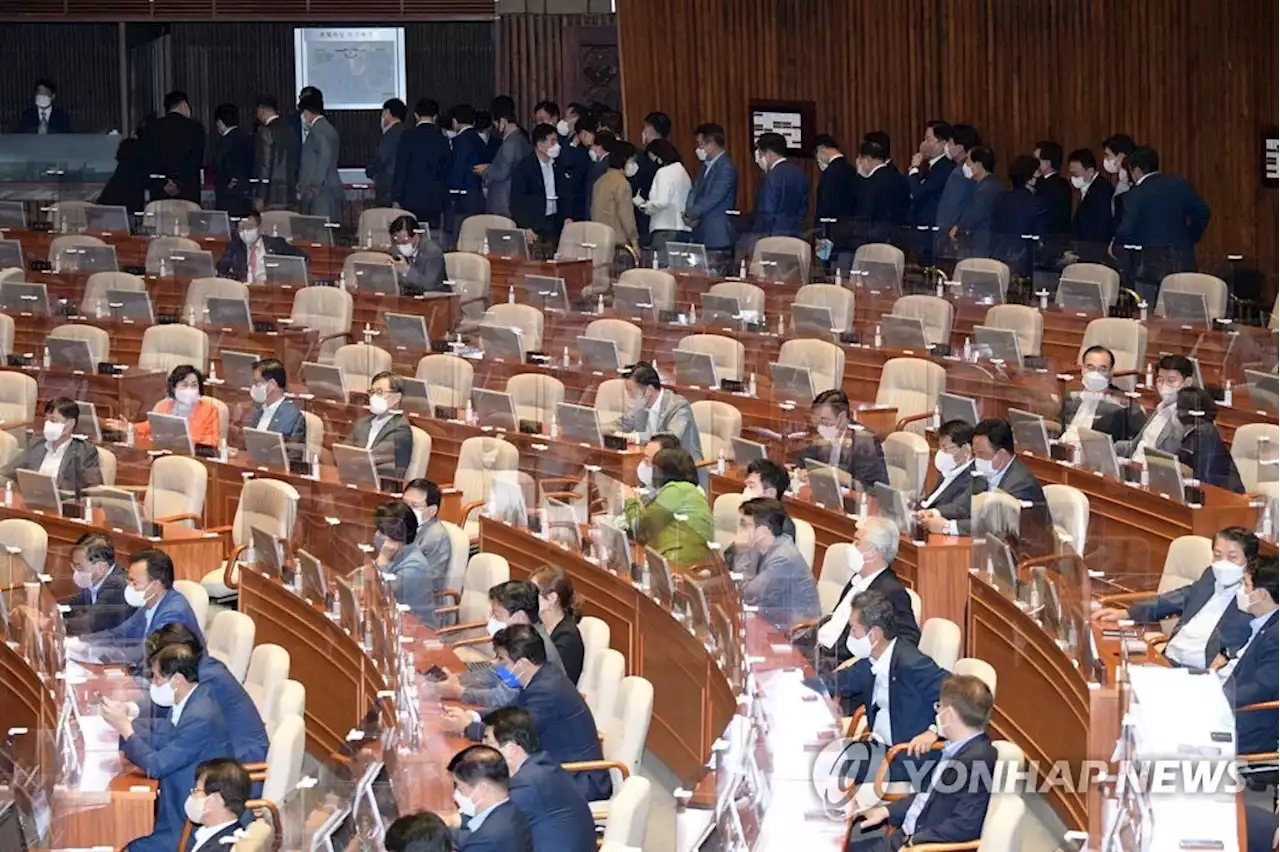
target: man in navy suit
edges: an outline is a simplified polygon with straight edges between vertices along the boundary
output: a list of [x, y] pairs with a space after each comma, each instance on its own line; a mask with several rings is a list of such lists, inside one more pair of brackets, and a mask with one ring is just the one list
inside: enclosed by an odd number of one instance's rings
[[124, 596], [127, 580], [124, 572], [116, 566], [114, 546], [107, 537], [88, 532], [78, 540], [72, 549], [73, 581], [80, 591], [68, 602], [71, 610], [64, 618], [66, 632], [72, 636], [108, 630], [127, 620], [135, 610], [125, 603]]
[[856, 210], [856, 196], [859, 177], [855, 168], [844, 155], [837, 140], [830, 135], [819, 135], [815, 141], [815, 160], [820, 171], [815, 200], [814, 223], [815, 230], [831, 242], [832, 255], [827, 262], [847, 271], [855, 246], [853, 218]]
[[133, 554], [127, 572], [128, 585], [124, 592], [125, 603], [138, 609], [129, 619], [111, 629], [93, 633], [68, 643], [81, 643], [98, 652], [103, 661], [129, 664], [137, 673], [144, 670], [146, 636], [161, 627], [175, 622], [183, 624], [198, 638], [203, 640], [201, 629], [195, 615], [185, 597], [173, 588], [174, 570], [172, 561], [168, 554], [157, 548]]
[[753, 233], [756, 238], [771, 236], [803, 237], [807, 217], [809, 188], [807, 178], [802, 168], [787, 159], [787, 142], [779, 133], [763, 133], [757, 141], [755, 148], [755, 162], [765, 175], [760, 187], [753, 216]]
[[453, 777], [454, 797], [462, 822], [458, 835], [458, 852], [533, 852], [533, 836], [526, 817], [509, 797], [510, 776], [506, 760], [499, 751], [484, 745], [475, 745], [458, 752], [450, 761], [447, 768]]
[[[547, 664], [546, 646], [541, 636], [529, 625], [517, 624], [500, 629], [492, 639], [497, 663], [521, 685], [514, 706], [529, 712], [536, 724], [540, 744], [554, 763], [601, 760], [602, 754], [595, 723], [590, 711], [575, 685], [558, 666]], [[602, 770], [574, 773], [573, 780], [576, 787], [588, 801], [602, 801], [612, 797], [612, 785], [609, 772]], [[451, 710], [444, 715], [445, 726], [453, 731], [467, 734], [473, 741], [481, 741], [485, 727], [477, 713]]]
[[275, 432], [284, 436], [286, 451], [291, 458], [302, 459], [306, 438], [306, 420], [293, 400], [286, 398], [287, 372], [283, 362], [275, 358], [257, 360], [253, 365], [253, 382], [250, 388], [250, 396], [254, 404], [246, 425], [251, 428]]
[[224, 210], [232, 219], [244, 216], [251, 207], [250, 192], [250, 180], [253, 175], [254, 155], [254, 138], [248, 131], [240, 126], [240, 115], [238, 107], [231, 103], [223, 103], [215, 109], [215, 129], [218, 135], [214, 149], [213, 162], [215, 197], [215, 209]]
[[137, 735], [128, 704], [102, 697], [102, 718], [121, 735], [123, 756], [149, 777], [159, 781], [159, 798], [153, 832], [126, 845], [127, 852], [172, 852], [177, 846], [187, 818], [185, 805], [189, 794], [196, 786], [196, 767], [205, 762], [233, 754], [232, 740], [218, 702], [212, 691], [200, 682], [198, 658], [183, 644], [163, 648], [150, 662], [150, 696], [154, 704], [170, 708], [170, 725], [152, 730], [150, 736]]
[[484, 717], [485, 730], [484, 744], [499, 751], [506, 761], [510, 773], [509, 798], [524, 815], [531, 828], [534, 852], [593, 852], [596, 848], [594, 823], [589, 805], [575, 786], [570, 776], [542, 750], [533, 718], [525, 710], [509, 707], [493, 711]]
[[1218, 406], [1212, 395], [1202, 387], [1179, 388], [1175, 402], [1175, 434], [1181, 433], [1181, 442], [1177, 454], [1181, 463], [1190, 468], [1195, 479], [1231, 492], [1243, 494], [1245, 489], [1232, 455], [1224, 443], [1215, 423]]
[[[980, 838], [991, 796], [990, 784], [980, 780], [993, 778], [998, 754], [986, 731], [994, 703], [991, 691], [980, 678], [966, 675], [954, 675], [946, 678], [940, 689], [933, 733], [928, 731], [917, 748], [927, 747], [941, 739], [945, 740], [940, 759], [921, 790], [887, 805], [877, 805], [855, 813], [848, 852], [889, 852], [910, 846], [937, 843], [957, 844], [974, 842]], [[876, 828], [888, 822], [898, 830], [892, 836], [860, 837], [863, 832]]]
[[737, 238], [736, 230], [730, 211], [737, 211], [738, 174], [735, 166], [725, 150], [726, 140], [724, 129], [719, 124], [706, 123], [699, 126], [696, 131], [697, 144], [696, 155], [702, 164], [689, 193], [683, 215], [684, 221], [693, 227], [693, 241], [706, 245], [709, 267], [723, 271], [731, 261]]
[[983, 146], [976, 146], [969, 150], [967, 159], [961, 164], [961, 174], [973, 185], [973, 189], [964, 203], [956, 222], [951, 228], [949, 236], [962, 257], [988, 257], [992, 247], [995, 207], [1004, 191], [1004, 184], [994, 173], [996, 158], [992, 150]]
[[221, 758], [201, 763], [196, 769], [196, 782], [184, 809], [194, 827], [183, 852], [225, 852], [240, 827], [246, 811], [246, 803], [251, 797], [252, 784], [248, 771], [236, 760]]
[[1179, 616], [1164, 650], [1165, 656], [1174, 664], [1203, 669], [1224, 649], [1241, 648], [1250, 636], [1250, 615], [1236, 607], [1237, 593], [1241, 586], [1247, 564], [1257, 558], [1260, 543], [1255, 535], [1242, 527], [1227, 527], [1217, 533], [1213, 541], [1213, 562], [1195, 582], [1125, 609], [1103, 608], [1094, 614], [1095, 621], [1112, 622], [1127, 618], [1142, 624]]
[[969, 521], [971, 514], [974, 454], [972, 449], [973, 429], [966, 421], [956, 419], [943, 423], [937, 433], [937, 450], [934, 456], [934, 466], [940, 477], [934, 490], [922, 500], [916, 516], [917, 522], [932, 533], [957, 535], [959, 521]]
[[512, 174], [511, 199], [511, 214], [517, 225], [528, 232], [529, 239], [539, 239], [549, 247], [555, 244], [574, 204], [572, 184], [573, 176], [559, 160], [562, 150], [555, 128], [548, 124], [539, 124], [533, 130], [533, 152], [516, 166]]
[[1049, 241], [1049, 227], [1046, 207], [1035, 178], [1038, 167], [1037, 160], [1029, 155], [1019, 155], [1009, 166], [1011, 188], [998, 197], [992, 215], [990, 256], [1005, 262], [1015, 275], [1027, 277], [1032, 274], [1035, 244], [1023, 238], [1027, 235], [1036, 235], [1042, 241]]
[[41, 134], [72, 133], [70, 114], [55, 105], [56, 87], [52, 80], [43, 78], [36, 81], [34, 88], [34, 104], [23, 111], [16, 129], [17, 133]]
[[[1016, 456], [1012, 429], [1007, 421], [999, 419], [981, 420], [974, 428], [973, 438], [975, 493], [997, 489], [1007, 493], [1026, 504], [1031, 504], [1029, 509], [1024, 509], [1022, 537], [1032, 539], [1052, 529], [1043, 488], [1027, 465]], [[956, 521], [957, 535], [970, 535], [971, 527], [969, 518]]]
[[[1241, 646], [1229, 649], [1211, 664], [1223, 681], [1224, 692], [1236, 710], [1258, 703], [1277, 700], [1278, 667], [1280, 658], [1277, 636], [1279, 589], [1276, 557], [1258, 557], [1246, 566], [1243, 584], [1237, 592], [1237, 605], [1251, 617], [1248, 637]], [[1277, 747], [1277, 710], [1237, 712], [1237, 754], [1273, 753]]]
[[913, 244], [917, 246], [925, 262], [932, 262], [935, 238], [934, 233], [937, 223], [939, 202], [956, 163], [947, 155], [952, 136], [951, 125], [944, 121], [932, 120], [927, 123], [923, 139], [917, 152], [913, 154], [907, 176], [912, 202], [909, 220], [914, 229]]
[[1077, 149], [1068, 155], [1068, 171], [1072, 187], [1081, 194], [1071, 221], [1070, 231], [1072, 243], [1071, 254], [1066, 258], [1067, 262], [1103, 262], [1107, 261], [1106, 251], [1114, 234], [1114, 220], [1111, 207], [1114, 189], [1109, 181], [1100, 177], [1095, 156], [1090, 149]]
[[975, 184], [963, 173], [963, 164], [968, 160], [970, 151], [982, 143], [976, 129], [969, 125], [957, 124], [951, 126], [951, 138], [946, 147], [948, 157], [952, 165], [937, 201], [934, 225], [936, 229], [936, 248], [939, 255], [945, 257], [955, 257], [956, 253], [951, 230], [957, 225], [963, 212], [968, 208]]
[[452, 131], [446, 185], [449, 193], [446, 207], [445, 234], [446, 245], [452, 245], [455, 241], [462, 221], [469, 216], [485, 212], [485, 203], [482, 178], [475, 168], [485, 161], [486, 144], [474, 127], [476, 111], [468, 104], [457, 104], [451, 111]]
[[859, 148], [858, 172], [860, 179], [856, 186], [855, 218], [859, 243], [888, 243], [895, 236], [897, 229], [907, 221], [911, 199], [911, 194], [908, 179], [888, 164], [888, 152], [880, 143], [868, 140], [862, 142]]
[[252, 284], [266, 282], [266, 255], [279, 255], [301, 257], [309, 261], [308, 255], [290, 244], [285, 238], [262, 233], [261, 213], [255, 209], [249, 209], [238, 223], [236, 237], [228, 241], [217, 263], [217, 271], [219, 275]]
[[415, 125], [404, 132], [397, 150], [397, 158], [393, 176], [391, 196], [395, 206], [410, 212], [420, 221], [439, 230], [447, 199], [446, 181], [451, 153], [449, 143], [436, 123], [440, 105], [434, 100], [425, 97], [418, 100], [413, 109]]
[[1044, 206], [1046, 218], [1044, 230], [1032, 232], [1044, 236], [1061, 237], [1069, 233], [1071, 216], [1071, 186], [1061, 174], [1063, 162], [1063, 148], [1057, 141], [1045, 140], [1036, 143], [1033, 156], [1037, 160], [1034, 191]]

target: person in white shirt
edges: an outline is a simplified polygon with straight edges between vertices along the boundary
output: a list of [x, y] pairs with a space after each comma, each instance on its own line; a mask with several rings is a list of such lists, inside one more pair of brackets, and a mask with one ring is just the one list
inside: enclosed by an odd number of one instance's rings
[[1103, 346], [1096, 345], [1087, 348], [1082, 357], [1081, 372], [1083, 392], [1072, 392], [1063, 398], [1059, 419], [1062, 429], [1061, 442], [1080, 449], [1079, 430], [1085, 428], [1109, 434], [1114, 442], [1129, 440], [1142, 429], [1142, 413], [1139, 406], [1129, 403], [1111, 383], [1115, 362], [1114, 352]]
[[647, 144], [645, 154], [657, 167], [646, 201], [639, 193], [632, 199], [640, 209], [649, 216], [650, 248], [662, 258], [666, 243], [687, 241], [691, 228], [684, 220], [682, 214], [685, 209], [692, 182], [682, 162], [680, 153], [670, 141], [664, 138], [657, 138]]
[[1117, 441], [1115, 447], [1117, 455], [1128, 457], [1137, 462], [1144, 461], [1146, 449], [1154, 449], [1176, 454], [1181, 447], [1182, 430], [1178, 427], [1176, 405], [1178, 390], [1195, 386], [1194, 365], [1188, 357], [1181, 355], [1163, 355], [1158, 362], [1155, 377], [1155, 389], [1159, 396], [1159, 402], [1156, 408], [1147, 418], [1136, 438], [1129, 441]]
[[972, 449], [973, 429], [967, 422], [956, 419], [942, 424], [937, 434], [937, 450], [934, 457], [934, 465], [940, 476], [933, 490], [921, 500], [920, 507], [916, 514], [916, 522], [932, 533], [958, 535], [960, 522], [968, 522], [971, 512], [973, 453]]
[[352, 433], [345, 443], [372, 451], [379, 476], [396, 479], [403, 479], [413, 448], [412, 428], [399, 409], [404, 387], [403, 378], [389, 371], [374, 376], [370, 384], [368, 408], [371, 414], [354, 422]]
[[192, 833], [190, 852], [221, 852], [225, 849], [224, 838], [229, 842], [240, 825], [251, 790], [251, 779], [244, 766], [230, 758], [218, 758], [201, 763], [196, 769], [196, 784], [185, 802], [184, 809], [188, 819], [195, 827]]
[[45, 419], [40, 437], [0, 470], [0, 479], [14, 481], [18, 470], [29, 470], [53, 477], [59, 490], [73, 492], [78, 500], [83, 489], [103, 485], [98, 450], [93, 444], [72, 437], [79, 419], [79, 407], [75, 401], [66, 397], [55, 397], [44, 405]]

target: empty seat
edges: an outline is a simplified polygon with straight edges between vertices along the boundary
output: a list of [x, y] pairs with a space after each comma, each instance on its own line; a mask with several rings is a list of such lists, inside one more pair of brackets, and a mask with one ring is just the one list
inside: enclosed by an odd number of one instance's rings
[[707, 459], [717, 459], [722, 452], [726, 459], [734, 459], [733, 439], [741, 437], [742, 425], [742, 414], [738, 408], [726, 402], [713, 400], [700, 400], [692, 403], [692, 410], [701, 440], [702, 458]]
[[891, 486], [896, 490], [912, 492], [921, 497], [925, 496], [924, 487], [932, 455], [927, 440], [920, 434], [904, 431], [894, 431], [883, 440], [883, 452]]
[[320, 286], [307, 286], [296, 291], [292, 306], [290, 319], [292, 328], [306, 328], [318, 333], [318, 355], [313, 359], [329, 364], [338, 347], [348, 342], [353, 317], [353, 298], [350, 292], [336, 287]]
[[187, 456], [169, 455], [155, 458], [151, 464], [148, 483], [143, 499], [143, 510], [147, 518], [155, 522], [175, 523], [181, 520], [189, 526], [204, 526], [202, 521], [208, 481], [208, 469], [198, 460]]
[[471, 396], [474, 373], [474, 368], [470, 362], [458, 356], [443, 354], [431, 354], [423, 357], [418, 363], [415, 376], [426, 383], [431, 404], [436, 407], [457, 408], [464, 408]]
[[49, 331], [48, 338], [75, 340], [83, 340], [88, 344], [90, 357], [95, 365], [109, 361], [110, 357], [110, 335], [105, 329], [86, 324], [69, 323]]
[[1011, 330], [1016, 333], [1020, 351], [1023, 356], [1040, 356], [1043, 336], [1044, 320], [1043, 314], [1038, 308], [1022, 305], [995, 305], [989, 309], [982, 324], [988, 327]]
[[1199, 294], [1204, 295], [1209, 319], [1224, 318], [1227, 314], [1228, 298], [1228, 288], [1226, 282], [1215, 276], [1198, 272], [1181, 272], [1165, 276], [1162, 280], [1159, 293], [1154, 308], [1155, 316], [1166, 316], [1166, 294], [1173, 292]]
[[511, 395], [516, 408], [518, 418], [548, 425], [556, 414], [559, 403], [564, 401], [565, 391], [563, 383], [558, 379], [548, 375], [536, 373], [526, 373], [513, 376], [507, 381], [506, 392]]
[[713, 512], [715, 536], [716, 541], [723, 547], [727, 547], [734, 542], [738, 531], [739, 523], [739, 509], [744, 499], [740, 491], [718, 495], [713, 503]]
[[358, 393], [367, 393], [374, 376], [392, 369], [393, 360], [391, 354], [384, 349], [370, 344], [356, 343], [339, 346], [333, 356], [333, 365], [342, 370], [348, 391]]
[[923, 321], [926, 343], [933, 345], [946, 344], [950, 341], [954, 311], [952, 303], [946, 299], [927, 295], [907, 295], [896, 300], [891, 311], [896, 316], [917, 318]]
[[779, 350], [778, 363], [793, 366], [804, 367], [809, 370], [815, 395], [830, 389], [839, 389], [843, 383], [845, 363], [845, 355], [843, 349], [831, 342], [815, 338], [798, 338], [784, 341]]
[[[519, 453], [515, 446], [500, 438], [485, 436], [477, 436], [465, 439], [461, 446], [453, 485], [461, 492], [464, 510], [469, 506], [482, 505], [489, 499], [495, 479], [502, 474], [513, 474], [518, 469]], [[464, 528], [473, 540], [478, 534], [478, 517], [473, 511], [466, 514]]]
[[1044, 486], [1044, 493], [1048, 510], [1054, 525], [1059, 534], [1070, 538], [1072, 548], [1077, 554], [1084, 556], [1090, 517], [1090, 504], [1087, 496], [1079, 489], [1073, 486], [1061, 484], [1049, 484]]
[[924, 415], [931, 415], [937, 403], [939, 394], [946, 389], [946, 373], [941, 365], [923, 359], [904, 357], [890, 359], [884, 364], [875, 402], [877, 406], [896, 408], [899, 421], [916, 418], [907, 428], [914, 432], [923, 432], [925, 424]]
[[869, 243], [859, 246], [856, 250], [854, 256], [854, 267], [857, 268], [862, 261], [870, 261], [878, 263], [892, 264], [897, 270], [899, 287], [900, 287], [905, 266], [905, 256], [903, 251], [899, 248], [890, 244], [882, 243]]
[[[251, 544], [250, 527], [256, 527], [279, 539], [290, 540], [297, 515], [299, 494], [293, 486], [284, 481], [258, 477], [245, 480], [232, 524], [232, 543], [238, 550]], [[213, 599], [226, 598], [233, 594], [238, 581], [238, 570], [234, 552], [231, 559], [205, 575], [201, 583]]]
[[491, 298], [491, 265], [489, 259], [481, 254], [463, 251], [445, 253], [446, 276], [454, 292], [458, 294], [463, 330], [472, 331], [489, 305]]
[[357, 238], [359, 245], [367, 249], [391, 249], [391, 240], [389, 230], [391, 223], [400, 216], [406, 215], [406, 211], [394, 208], [380, 208], [376, 207], [365, 209], [360, 215], [357, 228]]
[[947, 619], [935, 617], [927, 620], [921, 628], [921, 636], [918, 646], [920, 651], [931, 658], [941, 668], [950, 672], [959, 658], [961, 647], [961, 632], [959, 626]]
[[742, 381], [745, 361], [745, 346], [735, 339], [719, 335], [705, 334], [687, 335], [678, 342], [677, 349], [708, 354], [712, 358], [719, 378]]
[[809, 280], [812, 261], [812, 248], [808, 242], [799, 238], [783, 236], [768, 236], [757, 239], [753, 252], [751, 264], [751, 275], [758, 277], [765, 277], [761, 261], [764, 254], [790, 254], [799, 258], [802, 278], [802, 283]]
[[1280, 427], [1274, 424], [1262, 423], [1249, 423], [1237, 428], [1232, 439], [1231, 454], [1246, 492], [1257, 492], [1262, 479], [1262, 463], [1267, 462], [1274, 464], [1280, 451]]
[[599, 418], [603, 428], [616, 423], [626, 411], [628, 406], [628, 395], [627, 380], [620, 378], [603, 380], [597, 387], [595, 397], [595, 408], [599, 414]]
[[[15, 328], [13, 318], [7, 314], [0, 314], [0, 356], [5, 356], [12, 354], [15, 336]], [[0, 274], [0, 281], [4, 281], [2, 273]], [[20, 274], [17, 280], [21, 280]]]
[[738, 299], [739, 310], [754, 312], [759, 315], [764, 315], [766, 300], [764, 290], [759, 286], [743, 281], [722, 281], [711, 286], [707, 292], [712, 295]]
[[347, 255], [343, 262], [342, 275], [343, 286], [348, 289], [361, 290], [356, 273], [355, 264], [377, 264], [390, 265], [394, 262], [391, 255], [381, 251], [367, 250], [363, 251], [354, 251]]
[[159, 236], [153, 238], [148, 242], [145, 266], [148, 275], [157, 275], [162, 274], [162, 266], [165, 275], [173, 275], [173, 269], [170, 259], [172, 253], [197, 252], [202, 251], [200, 244], [190, 239], [179, 236]]
[[[1120, 289], [1120, 277], [1118, 271], [1103, 264], [1084, 262], [1070, 263], [1062, 269], [1060, 278], [1076, 281], [1088, 281], [1097, 283], [1101, 286], [1104, 302], [1107, 306], [1114, 306], [1118, 300]], [[1056, 299], [1058, 304], [1062, 304], [1062, 290], [1059, 286]]]
[[201, 369], [208, 363], [210, 349], [209, 338], [204, 330], [176, 323], [149, 327], [144, 331], [138, 365], [139, 371], [168, 372], [178, 366], [188, 364]]
[[83, 316], [110, 316], [111, 310], [107, 293], [111, 291], [146, 292], [146, 285], [144, 280], [138, 276], [129, 273], [116, 271], [103, 271], [92, 273], [87, 279], [79, 311]]
[[31, 422], [34, 418], [36, 405], [39, 394], [38, 386], [34, 377], [25, 373], [10, 371], [0, 371], [0, 423], [7, 424]]
[[67, 249], [94, 246], [104, 246], [108, 244], [98, 237], [82, 234], [66, 234], [54, 238], [50, 244], [47, 260], [56, 267], [60, 264], [59, 255]]
[[209, 596], [200, 584], [189, 580], [175, 580], [172, 587], [183, 596], [192, 610], [197, 622], [202, 632], [207, 631], [209, 624]]
[[514, 303], [499, 303], [490, 307], [481, 323], [520, 330], [522, 352], [540, 351], [542, 347], [544, 320], [542, 312], [529, 305]]
[[188, 233], [187, 213], [201, 209], [198, 203], [184, 199], [156, 199], [148, 203], [144, 209], [144, 225], [154, 234], [179, 236]]
[[642, 347], [643, 331], [631, 322], [611, 318], [595, 320], [586, 326], [582, 336], [610, 340], [617, 344], [620, 366], [627, 366], [639, 362], [642, 358]]
[[237, 680], [243, 682], [248, 673], [256, 634], [256, 626], [252, 618], [241, 612], [230, 610], [225, 610], [218, 613], [213, 619], [207, 635], [207, 650], [210, 655], [224, 664]]
[[628, 269], [619, 276], [617, 283], [624, 286], [647, 287], [650, 291], [655, 309], [661, 311], [676, 311], [676, 287], [674, 275], [663, 270], [643, 269]]
[[622, 241], [611, 226], [596, 221], [575, 221], [564, 224], [556, 250], [561, 258], [592, 261], [592, 281], [583, 294], [591, 296], [608, 292], [611, 286], [611, 270], [617, 245]]
[[194, 279], [189, 283], [182, 311], [183, 318], [188, 319], [193, 317], [202, 322], [207, 321], [208, 303], [209, 298], [232, 299], [244, 302], [247, 316], [249, 312], [249, 291], [247, 285], [242, 282], [216, 277], [204, 277]]
[[64, 200], [53, 203], [50, 207], [52, 229], [57, 232], [64, 233], [81, 231], [87, 226], [86, 219], [86, 208], [93, 206], [92, 202], [80, 200]]
[[1008, 265], [1001, 261], [989, 258], [977, 257], [972, 257], [958, 260], [953, 272], [953, 280], [964, 281], [964, 274], [968, 271], [988, 273], [992, 273], [998, 276], [1001, 301], [1006, 300], [1010, 278], [1010, 271]]
[[490, 214], [477, 214], [468, 217], [462, 221], [457, 240], [457, 247], [459, 251], [481, 254], [487, 239], [487, 231], [491, 229], [496, 230], [516, 230], [516, 224], [511, 218]]
[[854, 307], [854, 296], [852, 291], [843, 287], [829, 284], [813, 284], [800, 287], [793, 301], [793, 305], [810, 305], [830, 309], [835, 328], [843, 332], [851, 329]]
[[291, 659], [289, 652], [280, 645], [267, 643], [257, 645], [253, 648], [247, 673], [244, 682], [245, 689], [252, 699], [259, 714], [265, 722], [269, 704], [269, 697], [289, 678]]

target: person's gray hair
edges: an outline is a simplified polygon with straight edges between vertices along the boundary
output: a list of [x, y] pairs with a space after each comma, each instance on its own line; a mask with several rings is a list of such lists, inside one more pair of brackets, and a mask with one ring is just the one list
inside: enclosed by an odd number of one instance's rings
[[859, 522], [859, 527], [865, 531], [864, 536], [868, 544], [881, 554], [886, 565], [892, 563], [896, 558], [898, 551], [900, 539], [900, 532], [896, 524], [890, 519], [879, 517], [870, 517]]

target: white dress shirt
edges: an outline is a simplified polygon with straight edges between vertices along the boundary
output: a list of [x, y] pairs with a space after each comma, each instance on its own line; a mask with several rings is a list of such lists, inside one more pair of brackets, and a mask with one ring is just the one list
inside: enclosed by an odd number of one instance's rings
[[1095, 173], [1094, 178], [1088, 180], [1085, 184], [1080, 190], [1080, 195], [1082, 200], [1086, 196], [1094, 181], [1097, 180], [1097, 173]]
[[38, 472], [42, 474], [52, 476], [56, 479], [59, 472], [62, 461], [73, 439], [66, 439], [56, 449], [52, 449], [46, 441], [46, 454], [41, 464]]
[[853, 600], [856, 596], [866, 590], [870, 585], [888, 566], [883, 567], [869, 575], [858, 574], [851, 578], [849, 588], [833, 610], [830, 618], [817, 630], [817, 641], [824, 647], [829, 649], [833, 647], [848, 624]]
[[266, 272], [265, 259], [266, 253], [264, 240], [260, 236], [252, 245], [246, 246], [246, 284], [261, 284], [266, 282]]
[[366, 444], [366, 449], [371, 449], [374, 445], [383, 427], [388, 423], [391, 418], [392, 414], [385, 414], [385, 415], [374, 417], [370, 423], [369, 434]]
[[874, 679], [872, 702], [878, 708], [872, 732], [885, 744], [892, 745], [893, 741], [890, 713], [890, 667], [897, 638], [891, 640], [880, 657], [870, 663]]
[[201, 846], [210, 839], [227, 828], [236, 824], [235, 820], [212, 826], [199, 826], [193, 833], [193, 838], [194, 842], [191, 848], [193, 850], [200, 850]]
[[[930, 159], [929, 164], [930, 168], [934, 167], [940, 160], [946, 157], [946, 151]], [[909, 168], [908, 175], [917, 174], [920, 170], [918, 166]]]
[[267, 430], [276, 411], [284, 400], [283, 396], [275, 402], [268, 405], [264, 406], [262, 413], [254, 427], [255, 429], [262, 430]]
[[1062, 442], [1079, 447], [1078, 429], [1083, 428], [1093, 428], [1098, 406], [1105, 396], [1101, 393], [1095, 393], [1087, 391], [1080, 394], [1080, 403], [1074, 416], [1062, 436]]
[[1237, 584], [1226, 587], [1216, 584], [1213, 595], [1197, 613], [1183, 624], [1181, 628], [1165, 647], [1165, 655], [1170, 659], [1188, 667], [1203, 668], [1208, 664], [1207, 645], [1211, 635], [1227, 608], [1235, 606]]
[[51, 107], [45, 107], [43, 108], [38, 108], [39, 116], [39, 124], [37, 134], [47, 136], [51, 112]]
[[654, 402], [647, 410], [647, 414], [646, 431], [651, 435], [656, 434], [658, 430], [659, 415], [662, 407], [663, 398], [665, 391], [663, 388], [659, 393]]
[[550, 216], [557, 214], [557, 195], [554, 171], [554, 161], [539, 156], [538, 158], [543, 180], [546, 199], [545, 215]]
[[175, 728], [179, 723], [182, 712], [188, 702], [195, 691], [199, 688], [199, 684], [195, 684], [183, 699], [175, 703], [171, 711], [171, 723]]
[[681, 215], [685, 208], [692, 184], [688, 174], [681, 163], [677, 162], [661, 167], [655, 174], [644, 211], [650, 215], [650, 231], [673, 230], [687, 231], [691, 228], [684, 222]]

